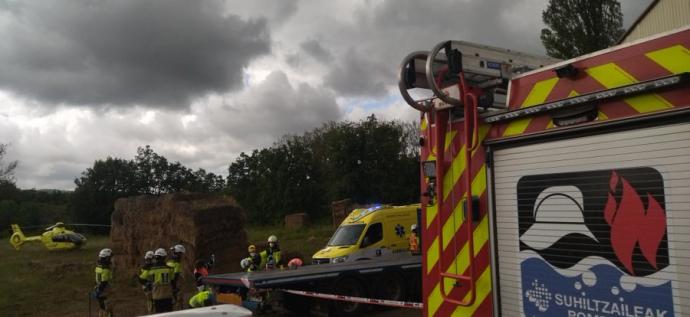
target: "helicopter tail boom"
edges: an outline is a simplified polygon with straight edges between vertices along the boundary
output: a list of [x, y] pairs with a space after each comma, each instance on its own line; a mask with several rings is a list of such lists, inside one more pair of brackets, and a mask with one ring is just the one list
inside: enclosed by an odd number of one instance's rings
[[26, 238], [20, 228], [18, 224], [12, 224], [11, 226], [13, 233], [10, 238], [10, 242], [13, 247], [17, 250], [20, 250], [22, 244], [25, 242]]
[[36, 236], [37, 237], [26, 237], [23, 233], [20, 227], [16, 224], [12, 224], [11, 226], [13, 233], [10, 238], [10, 242], [13, 247], [17, 250], [21, 250], [20, 249], [22, 245], [23, 244], [28, 241], [40, 241], [40, 237]]

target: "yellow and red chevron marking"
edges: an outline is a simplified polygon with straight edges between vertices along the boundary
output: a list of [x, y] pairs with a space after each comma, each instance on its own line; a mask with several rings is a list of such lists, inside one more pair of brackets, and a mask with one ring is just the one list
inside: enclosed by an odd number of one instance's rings
[[[443, 210], [437, 210], [437, 205], [429, 206], [428, 199], [423, 198], [423, 236], [422, 245], [424, 257], [423, 264], [423, 291], [425, 316], [448, 316], [460, 314], [460, 316], [490, 316], [492, 307], [491, 300], [491, 276], [488, 239], [489, 233], [487, 211], [485, 152], [482, 146], [472, 153], [472, 166], [467, 167], [464, 155], [464, 139], [462, 135], [462, 122], [449, 124], [445, 123], [440, 128], [445, 129], [444, 152], [444, 175], [438, 175], [438, 182], [443, 184], [443, 197], [436, 197], [443, 200]], [[442, 281], [440, 277], [440, 271], [468, 275], [469, 261], [469, 247], [464, 233], [468, 225], [474, 231], [476, 300], [475, 304], [469, 307], [460, 307], [442, 300], [440, 283], [445, 283], [446, 296], [454, 299], [461, 300], [469, 295], [467, 287], [456, 287], [453, 279], [447, 278]], [[471, 174], [473, 195], [480, 197], [481, 221], [473, 223], [463, 217], [463, 200], [465, 196], [465, 188], [464, 171], [469, 168]], [[438, 140], [432, 140], [437, 125], [432, 126], [425, 124], [423, 119], [422, 133], [426, 140], [435, 142], [427, 142], [422, 150], [422, 160], [435, 159], [437, 156], [433, 147]], [[479, 141], [483, 140], [488, 134], [489, 126], [484, 125], [479, 128]], [[425, 180], [422, 185], [425, 191], [427, 184]]]
[[[638, 82], [690, 71], [690, 29], [655, 39], [572, 62], [573, 66], [581, 70], [575, 78], [558, 78], [554, 71], [548, 70], [517, 78], [511, 81], [511, 95], [508, 102], [510, 109], [522, 108], [563, 99], [574, 95], [593, 92], [628, 85]], [[686, 89], [674, 89], [645, 94], [605, 103], [599, 105], [599, 121], [617, 119], [676, 108], [690, 106], [690, 95]], [[525, 133], [531, 133], [554, 128], [549, 115], [538, 116], [519, 119], [502, 125], [490, 138], [519, 135]]]

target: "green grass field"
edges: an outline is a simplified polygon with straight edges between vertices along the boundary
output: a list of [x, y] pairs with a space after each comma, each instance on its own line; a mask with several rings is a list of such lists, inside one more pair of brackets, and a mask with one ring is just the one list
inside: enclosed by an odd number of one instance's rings
[[0, 244], [0, 282], [0, 316], [88, 316], [88, 292], [93, 288], [94, 282], [93, 270], [95, 263], [95, 257], [100, 249], [106, 246], [108, 239], [104, 237], [91, 237], [86, 245], [81, 250], [57, 251], [47, 251], [42, 244], [25, 244], [20, 251], [16, 251], [9, 243], [8, 239], [3, 239]]
[[[19, 251], [14, 250], [6, 237], [0, 240], [0, 316], [88, 316], [89, 301], [88, 296], [94, 285], [94, 268], [98, 251], [108, 245], [108, 237], [88, 236], [88, 242], [85, 247], [79, 250], [63, 251], [48, 251], [40, 244], [27, 244]], [[311, 255], [325, 245], [333, 231], [331, 225], [316, 225], [311, 227], [297, 230], [286, 230], [280, 227], [247, 228], [249, 242], [259, 244], [264, 242], [269, 235], [273, 234], [279, 237], [282, 251], [302, 254], [306, 263], [310, 263]], [[140, 290], [136, 283], [119, 276], [115, 273], [118, 294], [114, 299], [119, 316], [133, 316], [143, 313], [143, 301]], [[96, 316], [96, 302], [91, 302], [92, 315]]]

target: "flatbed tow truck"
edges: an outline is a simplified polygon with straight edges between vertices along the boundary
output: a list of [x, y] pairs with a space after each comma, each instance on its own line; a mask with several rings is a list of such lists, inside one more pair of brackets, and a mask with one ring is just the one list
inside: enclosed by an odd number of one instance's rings
[[262, 296], [251, 296], [267, 291], [271, 292], [270, 303], [279, 302], [286, 310], [297, 313], [306, 313], [315, 307], [337, 316], [357, 316], [368, 309], [366, 303], [398, 307], [421, 308], [420, 299], [422, 257], [409, 255], [383, 260], [366, 260], [351, 262], [304, 266], [293, 270], [277, 270], [211, 275], [204, 280], [207, 285], [218, 286], [222, 292], [236, 291], [260, 306], [266, 304], [259, 302]]

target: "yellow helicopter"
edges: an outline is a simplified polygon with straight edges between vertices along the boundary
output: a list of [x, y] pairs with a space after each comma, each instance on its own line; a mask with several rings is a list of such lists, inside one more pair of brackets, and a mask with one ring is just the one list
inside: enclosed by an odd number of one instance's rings
[[10, 238], [10, 243], [16, 250], [20, 250], [22, 245], [27, 242], [38, 241], [42, 242], [45, 247], [49, 250], [66, 250], [77, 249], [85, 245], [87, 240], [83, 235], [67, 229], [65, 228], [65, 224], [61, 222], [57, 222], [56, 224], [49, 227], [39, 236], [32, 236], [26, 237], [20, 228], [18, 224], [12, 224], [11, 226], [13, 233]]

